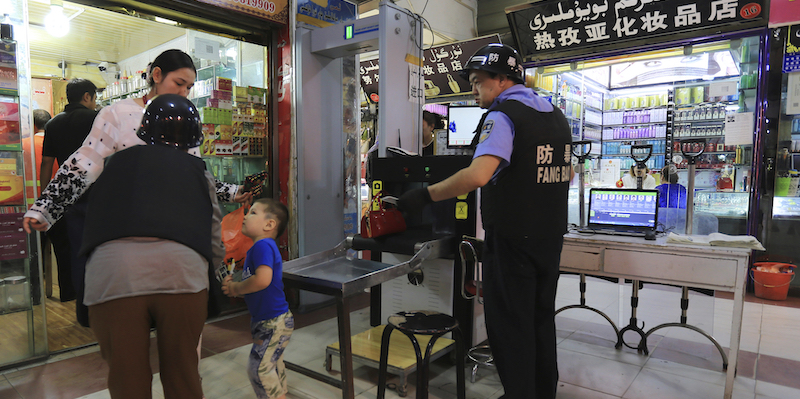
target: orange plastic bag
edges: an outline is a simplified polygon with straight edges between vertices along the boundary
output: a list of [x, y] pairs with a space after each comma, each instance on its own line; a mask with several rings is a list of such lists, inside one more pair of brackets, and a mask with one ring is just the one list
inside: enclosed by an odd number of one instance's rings
[[226, 250], [225, 257], [226, 264], [230, 264], [231, 260], [235, 260], [237, 269], [243, 266], [247, 251], [252, 247], [253, 241], [242, 233], [242, 227], [244, 216], [244, 206], [243, 206], [224, 216], [221, 222], [222, 228], [222, 240]]

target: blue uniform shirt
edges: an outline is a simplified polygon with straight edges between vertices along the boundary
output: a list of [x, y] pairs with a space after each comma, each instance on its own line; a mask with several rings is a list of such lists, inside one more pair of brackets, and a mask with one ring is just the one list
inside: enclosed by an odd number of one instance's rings
[[264, 289], [244, 296], [252, 321], [262, 321], [274, 318], [288, 311], [288, 303], [285, 298], [282, 279], [282, 259], [275, 241], [269, 237], [255, 242], [247, 253], [242, 277], [242, 281], [255, 275], [256, 269], [260, 266], [264, 265], [271, 268], [273, 273], [270, 285]]
[[[514, 127], [512, 122], [504, 113], [497, 111], [490, 111], [478, 133], [480, 135], [478, 145], [472, 159], [485, 155], [492, 155], [501, 158], [501, 162], [490, 181], [494, 181], [499, 172], [510, 164], [514, 138]], [[493, 102], [492, 107], [506, 100], [515, 100], [540, 112], [553, 112], [553, 105], [546, 100], [540, 97], [531, 89], [521, 84], [517, 84], [499, 94]]]
[[687, 192], [686, 188], [679, 184], [662, 184], [656, 187], [659, 192], [659, 207], [666, 208], [673, 208], [686, 209], [686, 204]]

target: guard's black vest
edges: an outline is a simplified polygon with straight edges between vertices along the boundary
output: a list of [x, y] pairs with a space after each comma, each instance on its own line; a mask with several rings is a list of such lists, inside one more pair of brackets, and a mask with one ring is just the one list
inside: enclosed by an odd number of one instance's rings
[[189, 246], [211, 262], [212, 256], [211, 232], [212, 208], [204, 162], [196, 156], [161, 145], [140, 145], [123, 150], [109, 157], [103, 172], [93, 185], [89, 198], [81, 254], [88, 254], [96, 247], [108, 241], [126, 237], [155, 237], [174, 241]]
[[486, 116], [492, 111], [502, 112], [509, 117], [514, 127], [513, 149], [510, 164], [501, 171], [495, 183], [489, 183], [481, 188], [481, 208], [483, 224], [495, 230], [497, 234], [511, 238], [523, 238], [546, 239], [559, 237], [566, 233], [568, 193], [571, 172], [570, 153], [572, 139], [569, 124], [559, 109], [555, 106], [553, 112], [540, 112], [515, 100], [506, 100], [487, 111], [478, 126], [474, 143], [478, 143]]

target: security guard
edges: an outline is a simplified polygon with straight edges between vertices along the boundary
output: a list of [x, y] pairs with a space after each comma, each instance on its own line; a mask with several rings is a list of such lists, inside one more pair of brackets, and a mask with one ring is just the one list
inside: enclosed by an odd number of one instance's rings
[[431, 202], [445, 200], [481, 188], [481, 210], [485, 233], [484, 255], [485, 307], [489, 340], [507, 399], [555, 398], [558, 376], [556, 357], [555, 300], [563, 236], [566, 232], [568, 188], [574, 174], [571, 167], [571, 130], [561, 111], [523, 85], [524, 70], [518, 52], [507, 45], [489, 44], [472, 55], [462, 72], [462, 78], [468, 79], [480, 108], [488, 109], [476, 130], [475, 151], [471, 164], [444, 181], [424, 188], [407, 191], [399, 200], [398, 205], [403, 211], [416, 212]]

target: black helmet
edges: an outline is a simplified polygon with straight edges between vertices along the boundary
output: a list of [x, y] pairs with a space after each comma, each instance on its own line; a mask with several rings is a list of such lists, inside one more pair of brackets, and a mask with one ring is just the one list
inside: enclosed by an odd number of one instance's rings
[[162, 144], [178, 149], [187, 149], [199, 146], [203, 141], [201, 118], [197, 109], [193, 103], [185, 97], [175, 94], [156, 95], [147, 105], [137, 135], [148, 144]]
[[512, 80], [517, 83], [524, 83], [524, 69], [522, 65], [522, 60], [518, 52], [513, 48], [507, 45], [496, 43], [492, 43], [476, 51], [469, 59], [466, 64], [460, 72], [460, 76], [464, 79], [468, 81], [471, 70], [481, 70], [489, 72], [508, 76]]

